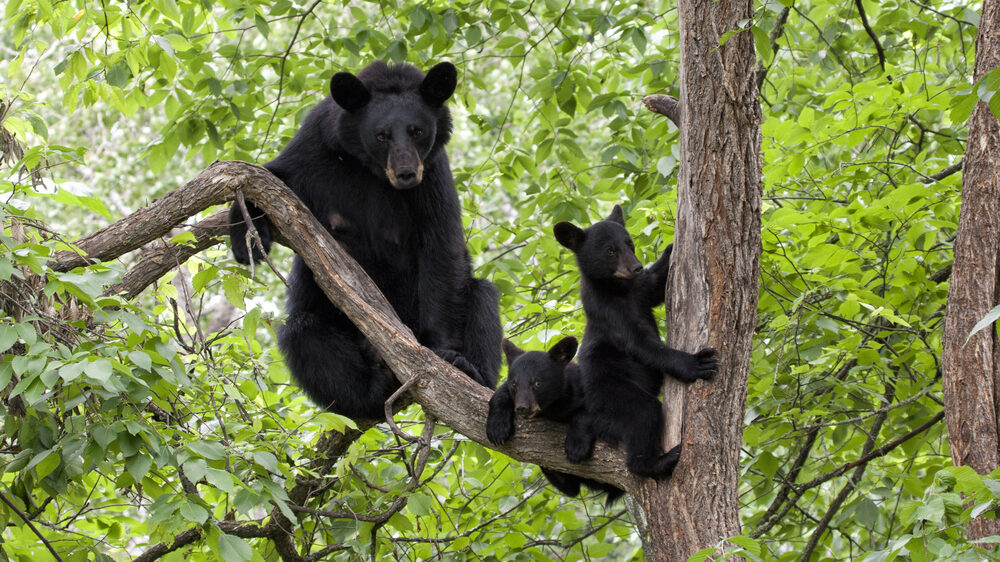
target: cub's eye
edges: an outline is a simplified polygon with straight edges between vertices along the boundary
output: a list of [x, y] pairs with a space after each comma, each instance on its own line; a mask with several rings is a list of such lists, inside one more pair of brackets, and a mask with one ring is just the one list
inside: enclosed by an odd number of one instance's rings
[[511, 382], [511, 390], [516, 392], [517, 386], [516, 382]]
[[415, 138], [420, 137], [423, 135], [424, 131], [421, 129], [417, 127], [411, 127], [409, 132], [411, 136]]
[[609, 256], [613, 256], [617, 255], [617, 252], [615, 248], [609, 248], [607, 249], [607, 253]]
[[537, 389], [540, 385], [540, 381], [536, 380], [533, 380], [531, 383], [531, 387]]
[[380, 132], [376, 134], [376, 140], [380, 142], [385, 142], [388, 140], [389, 136], [386, 132]]

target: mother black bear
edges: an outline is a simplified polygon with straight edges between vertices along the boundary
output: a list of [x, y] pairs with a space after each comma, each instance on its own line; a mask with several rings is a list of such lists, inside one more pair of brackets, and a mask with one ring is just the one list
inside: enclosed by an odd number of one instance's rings
[[[277, 158], [264, 166], [290, 187], [380, 288], [401, 319], [423, 344], [488, 388], [496, 386], [500, 361], [502, 332], [498, 312], [498, 292], [491, 283], [472, 277], [469, 254], [465, 245], [460, 205], [444, 148], [453, 129], [449, 110], [444, 105], [456, 89], [457, 73], [452, 63], [439, 63], [425, 74], [410, 64], [391, 66], [375, 61], [356, 75], [339, 71], [331, 78], [331, 95], [310, 112], [298, 132]], [[351, 417], [377, 418], [383, 416], [383, 404], [399, 383], [352, 322], [326, 298], [301, 258], [296, 256], [292, 268], [287, 304], [288, 321], [278, 334], [278, 343], [294, 378], [317, 405]], [[232, 250], [238, 263], [250, 263], [243, 212], [234, 205], [230, 212]], [[247, 205], [266, 252], [271, 244], [270, 224], [259, 209]], [[259, 249], [253, 249], [254, 259], [260, 259]]]

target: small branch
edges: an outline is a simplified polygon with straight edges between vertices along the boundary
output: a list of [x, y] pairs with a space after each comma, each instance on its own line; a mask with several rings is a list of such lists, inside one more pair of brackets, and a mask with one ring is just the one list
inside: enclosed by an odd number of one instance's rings
[[25, 522], [30, 529], [42, 542], [56, 560], [62, 562], [62, 559], [51, 544], [32, 522], [29, 517], [7, 498], [5, 494], [0, 493], [0, 499], [16, 514]]
[[929, 184], [935, 182], [940, 181], [962, 170], [964, 162], [964, 160], [959, 160], [958, 162], [934, 174], [922, 179], [923, 183]]
[[681, 127], [682, 113], [678, 98], [664, 94], [652, 94], [643, 97], [642, 101], [646, 108], [651, 111], [666, 116], [678, 129]]
[[421, 376], [419, 375], [407, 381], [403, 384], [385, 401], [384, 406], [385, 418], [391, 430], [395, 435], [408, 442], [413, 443], [420, 442], [420, 438], [408, 434], [402, 431], [395, 422], [393, 418], [393, 410], [394, 404], [399, 397], [407, 391], [411, 387], [418, 382]]
[[845, 464], [836, 469], [805, 483], [795, 486], [800, 489], [806, 489], [815, 487], [843, 474], [853, 468], [866, 464], [876, 458], [883, 456], [906, 441], [928, 429], [944, 418], [944, 412], [942, 411], [923, 424], [904, 435], [876, 449], [856, 460]]
[[[769, 36], [771, 50], [773, 54], [772, 65], [777, 55], [778, 47], [778, 40], [783, 34], [786, 22], [791, 8], [786, 6], [776, 19], [774, 27]], [[763, 67], [763, 61], [760, 61], [756, 73], [756, 78], [758, 91], [760, 91], [770, 67]]]
[[133, 559], [133, 562], [151, 562], [158, 559], [167, 554], [191, 544], [201, 539], [201, 529], [196, 527], [182, 532], [175, 536], [173, 542], [169, 546], [164, 543], [155, 545], [140, 555]]
[[861, 21], [865, 30], [875, 45], [877, 52], [880, 66], [883, 72], [885, 71], [885, 64], [886, 60], [884, 50], [878, 38], [869, 23], [863, 7], [862, 0], [855, 0], [855, 4], [858, 10]]

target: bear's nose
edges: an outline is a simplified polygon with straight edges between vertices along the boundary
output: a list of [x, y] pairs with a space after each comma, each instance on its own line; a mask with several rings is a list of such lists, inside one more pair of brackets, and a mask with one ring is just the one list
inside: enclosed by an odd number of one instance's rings
[[396, 171], [397, 180], [401, 182], [406, 184], [415, 183], [417, 176], [416, 170], [412, 168], [402, 168]]

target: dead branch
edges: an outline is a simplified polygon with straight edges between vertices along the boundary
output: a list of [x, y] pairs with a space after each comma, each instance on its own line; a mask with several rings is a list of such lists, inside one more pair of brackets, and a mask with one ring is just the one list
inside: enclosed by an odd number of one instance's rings
[[642, 101], [647, 109], [654, 112], [665, 116], [679, 128], [681, 127], [682, 113], [678, 98], [664, 94], [652, 94], [643, 97]]

